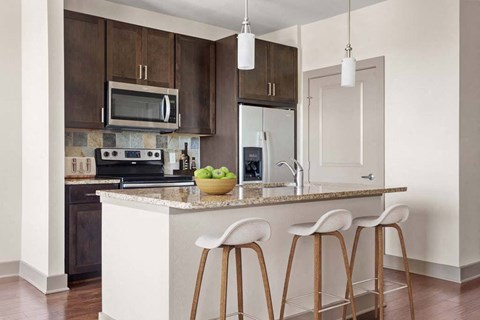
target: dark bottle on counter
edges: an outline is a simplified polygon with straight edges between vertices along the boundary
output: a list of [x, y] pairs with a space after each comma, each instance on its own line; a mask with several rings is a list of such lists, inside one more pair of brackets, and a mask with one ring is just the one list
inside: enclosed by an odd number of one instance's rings
[[183, 170], [184, 168], [184, 164], [185, 158], [184, 151], [181, 151], [181, 154], [179, 160], [179, 170]]
[[184, 156], [183, 166], [183, 170], [189, 170], [190, 168], [190, 158], [188, 154], [188, 144], [189, 143], [185, 142], [185, 148], [183, 152]]
[[197, 168], [195, 157], [192, 157], [191, 164], [191, 168], [192, 170], [196, 170]]

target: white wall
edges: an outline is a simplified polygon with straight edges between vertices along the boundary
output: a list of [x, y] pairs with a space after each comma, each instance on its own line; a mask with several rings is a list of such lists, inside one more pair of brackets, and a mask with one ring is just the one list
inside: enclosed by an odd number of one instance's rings
[[47, 277], [64, 274], [64, 207], [63, 174], [64, 140], [63, 55], [63, 0], [22, 0], [22, 113], [22, 150], [23, 154], [22, 163], [23, 180], [22, 185], [23, 200], [22, 205], [22, 242], [21, 259], [43, 279], [28, 279], [41, 281], [36, 284], [44, 293], [48, 288]]
[[2, 180], [0, 187], [0, 263], [20, 260], [21, 200], [21, 183], [22, 179], [21, 170], [21, 70], [21, 6], [18, 0], [4, 0], [3, 7], [0, 11], [0, 38], [5, 44], [0, 51], [0, 96], [2, 97], [0, 105], [0, 117], [2, 121], [0, 127], [0, 149], [6, 151], [7, 156], [2, 157], [0, 168], [0, 176]]
[[[390, 0], [352, 12], [352, 44], [356, 58], [360, 60], [385, 55], [385, 97], [386, 185], [408, 185], [408, 192], [386, 196], [386, 205], [401, 202], [411, 205], [411, 217], [404, 227], [410, 258], [459, 267], [459, 70], [459, 2], [448, 0]], [[346, 43], [346, 15], [340, 15], [329, 19], [302, 26], [301, 38], [303, 55], [303, 71], [340, 64]], [[402, 255], [395, 241], [387, 241], [387, 254]]]
[[480, 1], [461, 0], [460, 5], [460, 119], [460, 265], [464, 266], [473, 263], [480, 261], [480, 149], [480, 65], [479, 61], [480, 53], [480, 39], [479, 35], [480, 25]]
[[65, 0], [65, 9], [103, 17], [114, 20], [122, 21], [130, 23], [181, 34], [188, 35], [211, 40], [217, 40], [231, 35], [238, 32], [218, 27], [181, 18], [166, 15], [159, 13], [136, 8], [107, 1], [93, 0]]

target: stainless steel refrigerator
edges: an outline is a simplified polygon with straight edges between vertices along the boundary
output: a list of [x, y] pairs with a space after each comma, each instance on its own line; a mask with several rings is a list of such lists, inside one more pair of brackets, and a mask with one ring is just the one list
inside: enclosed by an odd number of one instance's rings
[[279, 161], [284, 160], [290, 162], [295, 155], [295, 114], [293, 110], [246, 105], [240, 104], [239, 109], [239, 179], [241, 184], [259, 182], [267, 183], [274, 182], [289, 182], [293, 181], [293, 177], [290, 171], [284, 167], [277, 167], [275, 164]]

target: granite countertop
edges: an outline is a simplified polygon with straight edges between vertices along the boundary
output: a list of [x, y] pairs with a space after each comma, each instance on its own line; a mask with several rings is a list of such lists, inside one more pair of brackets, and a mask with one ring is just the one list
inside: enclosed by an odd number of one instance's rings
[[81, 185], [102, 184], [116, 184], [120, 183], [120, 179], [109, 179], [89, 178], [83, 178], [67, 179], [66, 177], [65, 181], [65, 185]]
[[341, 184], [321, 183], [309, 184], [300, 189], [289, 183], [278, 183], [276, 184], [256, 184], [241, 186], [237, 186], [229, 193], [225, 195], [209, 195], [202, 192], [196, 187], [181, 187], [137, 189], [105, 191], [99, 190], [96, 194], [102, 197], [102, 201], [106, 199], [116, 199], [180, 209], [201, 209], [235, 207], [242, 206], [277, 204], [292, 202], [327, 200], [350, 198], [358, 197], [379, 196], [386, 193], [401, 192], [407, 191], [407, 187], [395, 187], [391, 188], [385, 187], [348, 184]]

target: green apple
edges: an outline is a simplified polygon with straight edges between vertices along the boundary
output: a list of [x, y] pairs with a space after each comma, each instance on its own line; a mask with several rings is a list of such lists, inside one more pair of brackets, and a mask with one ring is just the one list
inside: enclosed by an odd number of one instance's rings
[[203, 169], [209, 170], [207, 171], [211, 172], [215, 169], [211, 166], [207, 166]]
[[224, 166], [223, 166], [219, 169], [221, 170], [226, 174], [228, 174], [230, 172], [228, 168]]
[[212, 177], [215, 179], [220, 179], [224, 177], [225, 177], [225, 173], [220, 169], [216, 169], [212, 171]]
[[211, 172], [205, 169], [198, 169], [200, 170], [196, 170], [195, 175], [196, 178], [201, 179], [211, 179], [212, 177], [212, 176]]
[[236, 179], [237, 177], [233, 172], [229, 172], [226, 174], [226, 178], [232, 179]]

